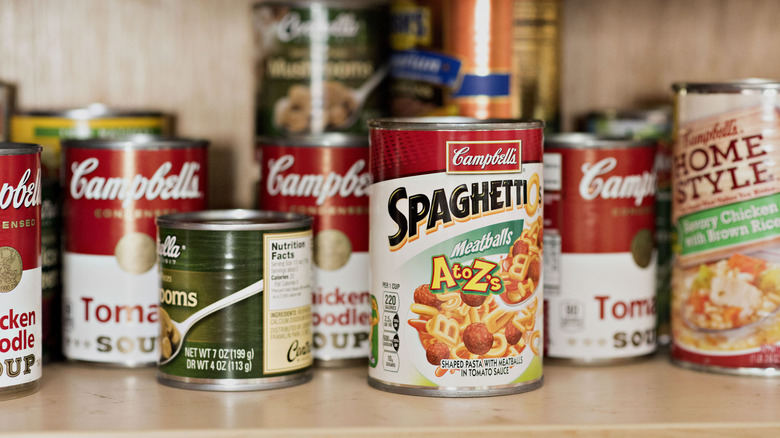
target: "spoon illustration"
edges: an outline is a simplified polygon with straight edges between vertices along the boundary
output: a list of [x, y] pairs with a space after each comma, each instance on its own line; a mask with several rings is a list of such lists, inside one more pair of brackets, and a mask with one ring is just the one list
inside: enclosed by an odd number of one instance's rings
[[[183, 321], [177, 322], [170, 320], [160, 322], [165, 325], [169, 322], [172, 326], [172, 330], [169, 332], [178, 338], [178, 342], [171, 342], [172, 349], [171, 354], [166, 357], [161, 356], [158, 364], [163, 365], [171, 361], [179, 352], [183, 343], [184, 338], [189, 330], [199, 321], [206, 316], [240, 301], [257, 294], [263, 290], [263, 279], [236, 292], [209, 305], [191, 315]], [[162, 336], [168, 336], [165, 332]], [[163, 331], [169, 331], [164, 329]]]
[[[289, 95], [276, 101], [273, 111], [273, 123], [275, 128], [283, 132], [319, 134], [326, 130], [327, 126], [327, 120], [322, 120], [323, 118], [327, 119], [326, 114], [319, 114], [315, 117], [315, 111], [311, 111], [311, 103], [307, 101], [308, 109], [308, 113], [297, 115], [306, 117], [306, 126], [304, 127], [300, 120], [296, 121], [296, 129], [288, 129], [282, 120], [284, 112], [292, 105]], [[351, 101], [354, 102], [354, 107], [348, 116], [336, 126], [340, 128], [346, 128], [354, 124], [360, 116], [363, 108], [368, 97], [381, 82], [389, 72], [390, 68], [389, 64], [383, 66], [375, 71], [372, 75], [360, 88], [348, 91]]]

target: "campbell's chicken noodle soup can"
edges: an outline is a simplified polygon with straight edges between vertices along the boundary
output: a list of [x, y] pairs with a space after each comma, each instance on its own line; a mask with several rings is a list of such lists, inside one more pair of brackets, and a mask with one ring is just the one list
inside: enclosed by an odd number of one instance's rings
[[313, 353], [317, 366], [342, 366], [357, 363], [365, 363], [369, 349], [369, 330], [371, 326], [371, 311], [368, 286], [368, 193], [370, 182], [368, 163], [368, 138], [333, 133], [320, 136], [299, 138], [259, 138], [258, 157], [261, 164], [261, 179], [258, 188], [258, 203], [263, 209], [307, 214], [313, 217], [314, 248], [313, 265], [314, 285], [312, 299]]
[[656, 351], [656, 312], [654, 226], [654, 208], [656, 188], [655, 164], [656, 144], [652, 140], [600, 137], [588, 134], [572, 133], [548, 136], [545, 141], [544, 165], [545, 187], [544, 247], [546, 356], [579, 364], [613, 363], [648, 356]]
[[542, 386], [543, 299], [542, 288], [542, 143], [544, 123], [540, 121], [496, 120], [481, 121], [471, 118], [374, 119], [370, 124], [370, 155], [372, 183], [369, 200], [369, 227], [370, 284], [372, 311], [371, 349], [369, 359], [369, 384], [383, 390], [407, 394], [450, 397], [483, 396], [523, 392]]
[[42, 371], [41, 312], [41, 274], [40, 225], [41, 177], [40, 160], [41, 146], [29, 144], [11, 143], [0, 143], [0, 253], [0, 367], [0, 400], [28, 395], [38, 389]]
[[777, 376], [780, 368], [780, 224], [780, 132], [780, 81], [745, 80], [725, 83], [677, 83], [672, 87], [676, 91], [673, 155], [672, 220], [675, 232], [672, 280], [672, 357], [674, 362], [690, 368], [735, 374]]
[[64, 161], [63, 178], [64, 203], [63, 262], [63, 351], [66, 359], [106, 364], [137, 366], [153, 364], [157, 359], [159, 275], [156, 265], [156, 217], [163, 214], [201, 210], [207, 208], [207, 141], [199, 140], [138, 137], [126, 140], [68, 140], [63, 142]]

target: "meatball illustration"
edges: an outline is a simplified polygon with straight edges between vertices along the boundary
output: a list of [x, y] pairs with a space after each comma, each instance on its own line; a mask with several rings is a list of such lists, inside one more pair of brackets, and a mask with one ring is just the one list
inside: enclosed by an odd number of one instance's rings
[[492, 348], [493, 342], [493, 334], [489, 331], [484, 323], [471, 323], [463, 332], [463, 341], [468, 351], [474, 354], [481, 355], [485, 354]]
[[487, 295], [481, 295], [477, 294], [465, 293], [462, 290], [460, 293], [462, 301], [466, 304], [471, 307], [479, 307], [486, 301]]
[[505, 336], [507, 343], [511, 345], [515, 345], [519, 342], [522, 337], [523, 333], [512, 324], [508, 324], [505, 329]]
[[427, 348], [426, 353], [426, 357], [429, 363], [436, 366], [440, 365], [442, 360], [449, 359], [450, 355], [450, 349], [446, 345], [442, 343], [437, 341], [432, 344]]
[[436, 308], [440, 308], [441, 303], [431, 291], [428, 284], [424, 284], [417, 287], [414, 292], [414, 302]]

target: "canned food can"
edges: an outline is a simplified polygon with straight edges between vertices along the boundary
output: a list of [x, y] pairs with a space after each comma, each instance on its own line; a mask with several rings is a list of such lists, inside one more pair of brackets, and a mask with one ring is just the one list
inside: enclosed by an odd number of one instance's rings
[[24, 396], [35, 392], [38, 388], [42, 373], [41, 321], [41, 263], [40, 259], [41, 187], [40, 153], [42, 148], [38, 145], [11, 143], [0, 143], [0, 174], [3, 180], [0, 190], [0, 389], [0, 400]]
[[346, 0], [297, 0], [284, 2], [272, 0], [254, 4], [253, 13], [257, 53], [256, 66], [257, 88], [256, 127], [258, 135], [278, 136], [343, 132], [366, 134], [366, 121], [370, 118], [384, 115], [385, 78], [388, 70], [387, 59], [388, 8], [387, 1], [369, 0], [358, 2]]
[[393, 116], [457, 115], [480, 118], [495, 118], [518, 117], [520, 109], [518, 90], [513, 90], [513, 58], [512, 54], [513, 34], [513, 0], [474, 0], [444, 1], [419, 0], [415, 1], [397, 1], [393, 2], [391, 45], [393, 49], [391, 75], [393, 79]]
[[156, 216], [169, 213], [202, 210], [207, 207], [207, 140], [169, 139], [141, 136], [125, 140], [67, 140], [63, 142], [64, 160], [63, 188], [64, 192], [63, 263], [63, 352], [67, 359], [80, 361], [127, 366], [153, 365], [157, 359], [159, 274], [156, 268]]
[[780, 374], [780, 243], [780, 168], [777, 163], [780, 158], [780, 81], [745, 80], [725, 83], [676, 83], [673, 87], [676, 93], [673, 157], [673, 187], [672, 216], [676, 234], [672, 280], [672, 360], [678, 364], [700, 370], [743, 375], [776, 376]]
[[14, 110], [14, 89], [11, 84], [0, 82], [0, 142], [4, 142], [9, 141], [9, 135], [10, 117]]
[[573, 133], [548, 136], [545, 141], [544, 166], [545, 187], [544, 246], [547, 253], [544, 260], [544, 283], [546, 336], [545, 349], [547, 357], [561, 359], [576, 364], [596, 364], [615, 363], [651, 355], [656, 349], [656, 305], [655, 288], [656, 254], [654, 246], [654, 211], [656, 180], [654, 167], [656, 146], [654, 141], [600, 137], [588, 134]]
[[117, 138], [140, 134], [164, 136], [172, 135], [172, 120], [161, 112], [111, 109], [101, 104], [92, 104], [86, 107], [62, 110], [40, 110], [15, 113], [11, 119], [11, 140], [17, 142], [26, 142], [40, 144], [44, 147], [41, 157], [44, 176], [59, 179], [61, 160], [61, 144], [61, 139]]
[[513, 4], [514, 19], [513, 34], [513, 66], [512, 71], [515, 79], [513, 83], [520, 107], [520, 116], [544, 120], [546, 132], [559, 132], [560, 128], [561, 40], [561, 0], [516, 0]]
[[414, 395], [457, 397], [500, 395], [528, 391], [542, 386], [542, 154], [543, 122], [511, 120], [480, 121], [472, 118], [414, 118], [406, 119], [378, 119], [370, 122], [371, 173], [369, 246], [372, 305], [371, 350], [369, 360], [369, 385], [383, 390]]
[[304, 383], [312, 377], [311, 295], [312, 291], [312, 217], [294, 213], [242, 210], [218, 210], [165, 215], [158, 218], [159, 231], [158, 244], [161, 275], [160, 296], [160, 355], [158, 365], [158, 381], [181, 388], [229, 391], [271, 389]]
[[313, 356], [318, 366], [334, 367], [365, 363], [369, 349], [368, 334], [371, 324], [371, 311], [368, 287], [368, 193], [370, 182], [368, 163], [368, 141], [367, 137], [338, 134], [327, 134], [316, 137], [296, 138], [259, 138], [258, 157], [261, 164], [261, 178], [258, 190], [258, 202], [262, 209], [306, 214], [313, 217], [313, 261], [314, 283], [312, 302]]

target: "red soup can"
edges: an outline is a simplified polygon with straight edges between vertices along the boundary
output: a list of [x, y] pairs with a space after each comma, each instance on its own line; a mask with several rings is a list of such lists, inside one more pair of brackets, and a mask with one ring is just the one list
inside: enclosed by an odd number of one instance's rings
[[339, 367], [365, 361], [368, 355], [371, 320], [370, 296], [368, 290], [368, 193], [370, 182], [368, 166], [368, 137], [334, 133], [310, 137], [260, 138], [258, 142], [258, 159], [261, 164], [261, 179], [258, 190], [258, 202], [263, 209], [305, 214], [313, 217], [314, 247], [313, 269], [314, 285], [312, 308], [313, 340], [315, 363], [319, 366]]
[[588, 134], [571, 133], [550, 136], [545, 139], [544, 170], [544, 248], [546, 356], [580, 364], [611, 363], [634, 359], [652, 354], [656, 348], [655, 330], [656, 326], [654, 215], [656, 180], [654, 167], [656, 146], [654, 141], [600, 137]]
[[40, 154], [43, 147], [36, 145], [13, 143], [0, 143], [0, 234], [0, 367], [0, 400], [22, 396], [36, 391], [39, 386], [42, 368], [41, 315], [41, 268], [40, 207], [41, 193]]
[[207, 208], [207, 141], [148, 137], [139, 137], [126, 140], [68, 140], [63, 142], [64, 239], [63, 264], [63, 350], [66, 359], [125, 366], [153, 365], [157, 360], [159, 284], [160, 280], [156, 264], [156, 217], [163, 214], [199, 210]]

